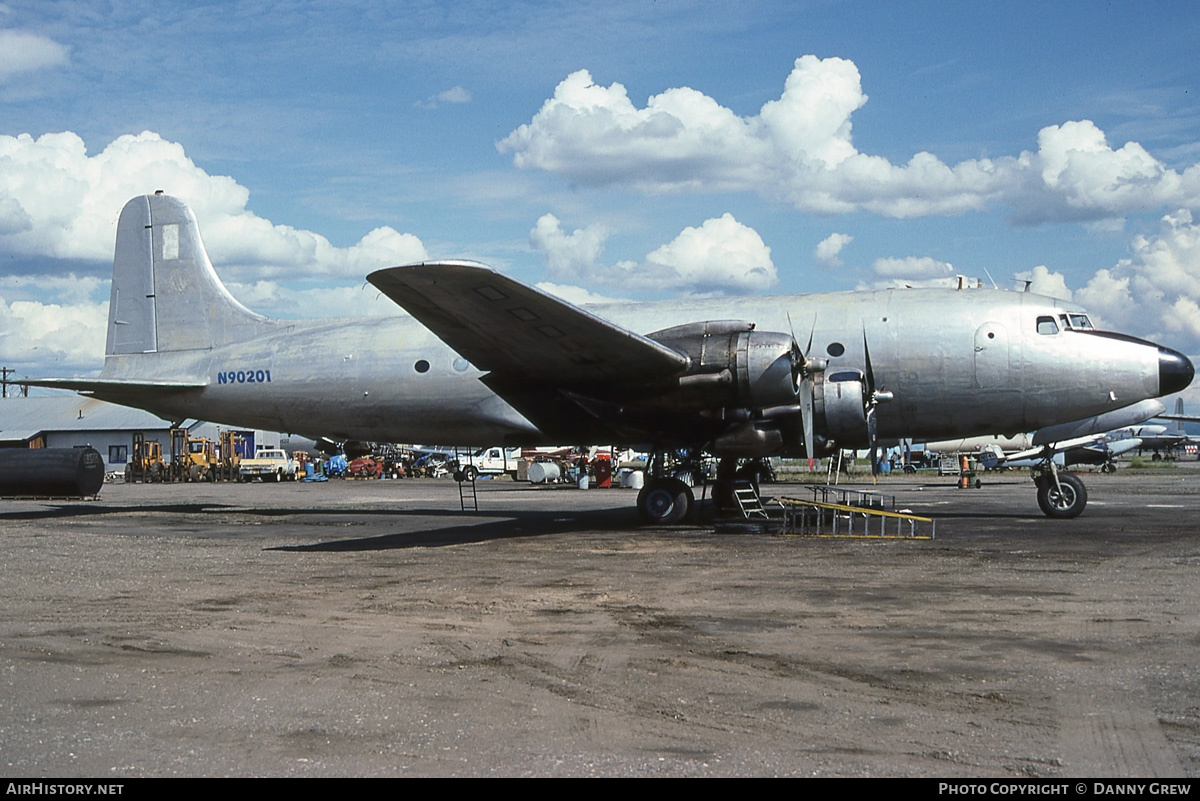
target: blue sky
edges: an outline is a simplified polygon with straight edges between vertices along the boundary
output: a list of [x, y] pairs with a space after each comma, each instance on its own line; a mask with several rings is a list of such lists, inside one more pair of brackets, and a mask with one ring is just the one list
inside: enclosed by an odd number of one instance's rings
[[392, 309], [361, 284], [370, 269], [428, 257], [476, 258], [575, 300], [848, 290], [877, 284], [942, 282], [959, 273], [1015, 288], [1020, 275], [1051, 295], [1070, 296], [1110, 326], [1200, 355], [1200, 62], [1194, 57], [1200, 11], [1194, 2], [1112, 3], [613, 2], [609, 3], [162, 3], [8, 2], [0, 8], [0, 361], [29, 375], [91, 373], [101, 365], [114, 220], [128, 197], [162, 188], [194, 205], [216, 269], [247, 306], [280, 316], [384, 314]]

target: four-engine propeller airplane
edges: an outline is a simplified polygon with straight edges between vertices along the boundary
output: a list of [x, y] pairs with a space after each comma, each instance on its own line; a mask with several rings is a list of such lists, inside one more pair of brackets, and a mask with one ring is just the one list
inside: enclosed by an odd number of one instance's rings
[[[388, 441], [435, 441], [458, 445], [622, 442], [652, 451], [651, 473], [636, 502], [643, 519], [661, 524], [679, 521], [695, 503], [690, 488], [667, 474], [666, 452], [680, 447], [719, 456], [718, 484], [729, 481], [738, 457], [825, 455], [839, 448], [871, 447], [881, 438], [937, 439], [1029, 430], [1094, 416], [1184, 389], [1194, 377], [1193, 364], [1179, 352], [1130, 336], [1093, 330], [1085, 313], [1072, 303], [1031, 294], [992, 290], [908, 289], [793, 296], [700, 299], [576, 307], [471, 261], [438, 261], [379, 270], [367, 279], [413, 317], [304, 321], [269, 319], [247, 310], [224, 288], [207, 257], [193, 212], [179, 200], [159, 193], [133, 199], [123, 208], [117, 231], [105, 364], [99, 378], [29, 380], [29, 384], [72, 389], [173, 419], [200, 417], [224, 424], [279, 430], [311, 437]], [[1053, 516], [1075, 516], [1086, 500], [1080, 483], [1048, 463], [1036, 478]]]

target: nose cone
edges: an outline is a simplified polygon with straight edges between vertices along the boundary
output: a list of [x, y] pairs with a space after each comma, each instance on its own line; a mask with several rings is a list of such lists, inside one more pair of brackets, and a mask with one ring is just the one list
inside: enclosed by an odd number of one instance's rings
[[1193, 379], [1195, 371], [1192, 362], [1184, 355], [1176, 351], [1159, 346], [1159, 360], [1160, 396], [1169, 395], [1180, 391], [1187, 387]]

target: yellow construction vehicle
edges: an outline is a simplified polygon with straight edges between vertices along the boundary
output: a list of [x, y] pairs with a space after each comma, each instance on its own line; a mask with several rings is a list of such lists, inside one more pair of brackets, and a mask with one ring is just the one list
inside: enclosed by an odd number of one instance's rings
[[179, 481], [215, 481], [220, 463], [216, 451], [216, 443], [209, 439], [190, 437], [187, 429], [177, 428], [171, 430], [171, 479]]
[[241, 459], [239, 446], [244, 447], [245, 439], [235, 430], [224, 430], [219, 433], [220, 444], [219, 451], [219, 463], [216, 469], [216, 479], [224, 481], [235, 481], [239, 479], [239, 468]]
[[130, 459], [125, 468], [125, 481], [129, 483], [140, 482], [147, 483], [160, 482], [166, 479], [168, 472], [167, 467], [162, 458], [162, 445], [157, 441], [145, 441], [143, 433], [137, 432], [132, 435], [132, 446]]

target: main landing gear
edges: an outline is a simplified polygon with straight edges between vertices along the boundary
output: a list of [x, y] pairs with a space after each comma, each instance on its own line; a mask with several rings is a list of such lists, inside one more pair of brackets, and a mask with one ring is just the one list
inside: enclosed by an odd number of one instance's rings
[[656, 525], [671, 525], [679, 522], [686, 518], [695, 502], [692, 490], [681, 480], [667, 477], [649, 479], [639, 493], [637, 503], [639, 514], [644, 522]]
[[[646, 523], [653, 525], [670, 525], [678, 523], [687, 518], [695, 506], [695, 498], [691, 488], [687, 483], [666, 473], [667, 454], [663, 452], [653, 452], [648, 468], [646, 481], [638, 496], [637, 506], [640, 517]], [[693, 466], [686, 458], [676, 471], [676, 475]]]
[[1059, 473], [1052, 460], [1034, 469], [1034, 480], [1037, 487], [1037, 498], [1039, 506], [1046, 516], [1058, 519], [1068, 519], [1078, 517], [1085, 508], [1087, 501], [1087, 491], [1082, 481], [1073, 474]]
[[[692, 487], [700, 484], [703, 470], [702, 449], [698, 447], [675, 451], [673, 463], [669, 458], [671, 454], [656, 451], [652, 454], [644, 487], [638, 495], [637, 506], [640, 517], [645, 523], [653, 525], [671, 525], [686, 521], [696, 508], [696, 498]], [[769, 461], [753, 459], [740, 466], [738, 457], [724, 456], [718, 459], [716, 480], [709, 484], [713, 504], [718, 511], [739, 508], [735, 499], [735, 487], [742, 482], [752, 484], [756, 491], [760, 482], [775, 480]], [[691, 482], [683, 480], [690, 476]]]

